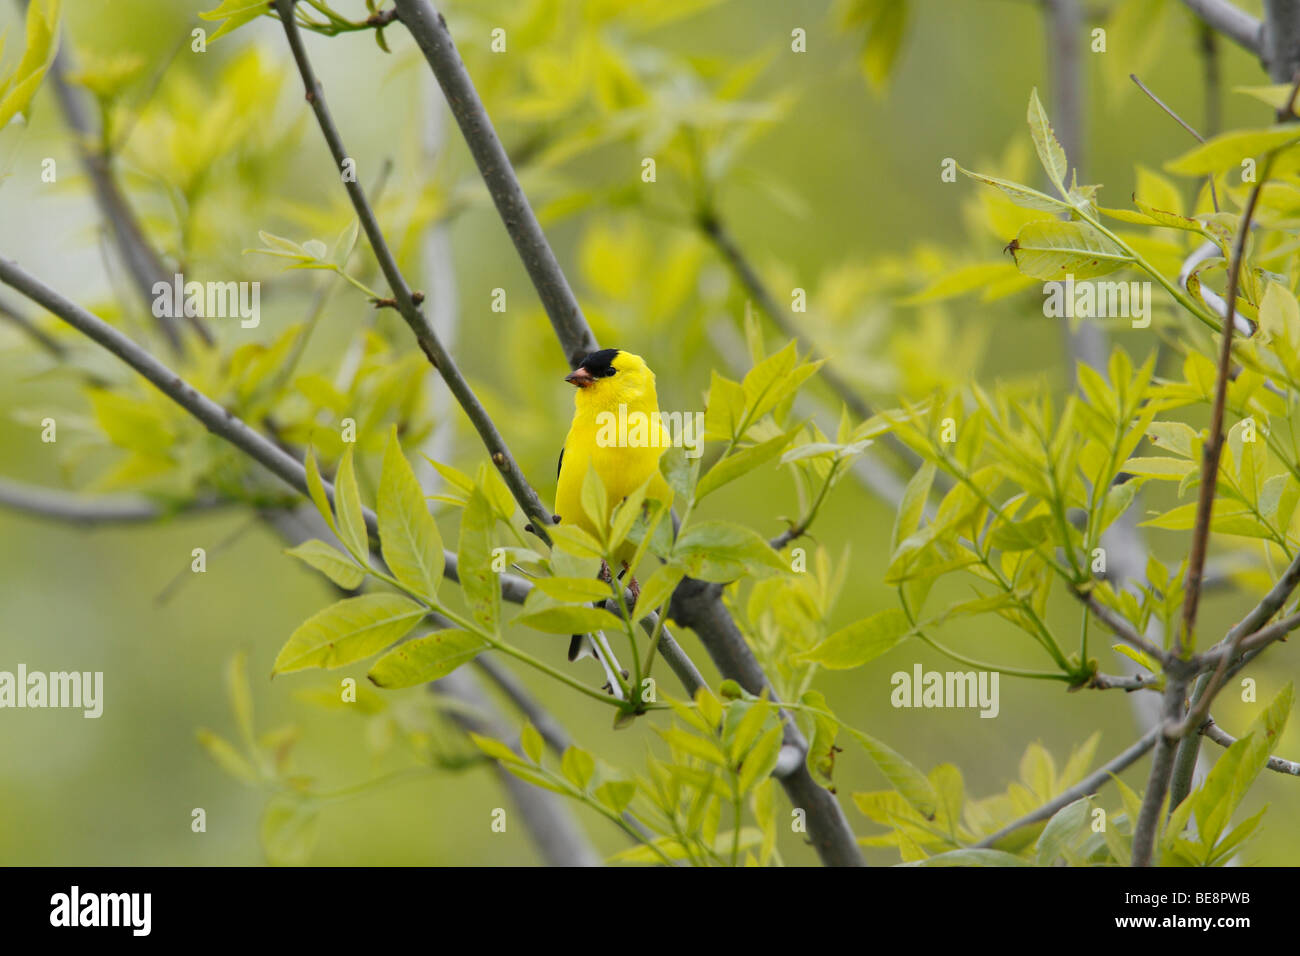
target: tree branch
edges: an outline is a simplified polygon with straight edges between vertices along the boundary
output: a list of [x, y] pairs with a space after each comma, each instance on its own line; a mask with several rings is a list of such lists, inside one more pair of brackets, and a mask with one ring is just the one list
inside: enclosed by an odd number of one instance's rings
[[1125, 643], [1162, 662], [1167, 660], [1168, 656], [1166, 652], [1141, 634], [1126, 620], [1107, 606], [1103, 605], [1090, 594], [1074, 591], [1075, 596], [1109, 629]]
[[[95, 145], [101, 138], [85, 107], [83, 95], [69, 84], [66, 77], [67, 45], [57, 53], [47, 75], [66, 123], [71, 131], [79, 160], [90, 182], [94, 199], [109, 230], [140, 301], [152, 315], [153, 289], [157, 282], [172, 283], [172, 273], [146, 238], [143, 228], [113, 175], [110, 156]], [[165, 318], [158, 317], [156, 321], [174, 355], [183, 354], [184, 348], [178, 329]], [[212, 344], [211, 334], [195, 316], [186, 320], [205, 343]], [[28, 0], [18, 0], [18, 5], [25, 10]]]
[[[494, 760], [491, 765], [502, 786], [511, 797], [543, 860], [548, 866], [599, 866], [602, 862], [578, 826], [571, 812], [558, 795], [532, 785], [510, 773]], [[481, 719], [459, 708], [447, 710], [448, 715], [462, 730], [501, 739], [507, 735], [491, 703], [469, 670], [462, 668], [430, 685], [432, 689], [455, 699], [486, 716]], [[512, 749], [519, 751], [517, 743]]]
[[[549, 543], [546, 528], [553, 518], [524, 476], [496, 426], [419, 308], [424, 294], [413, 292], [407, 284], [379, 226], [374, 212], [357, 177], [341, 177], [363, 230], [392, 292], [395, 307], [413, 333], [421, 349], [441, 376], [480, 436], [490, 456], [538, 537]], [[349, 156], [333, 120], [303, 43], [301, 33], [293, 14], [294, 0], [274, 0], [285, 34], [304, 84], [307, 99], [315, 115], [338, 170], [344, 169]]]
[[1126, 750], [1079, 783], [1042, 806], [975, 844], [978, 849], [992, 847], [1010, 834], [1024, 827], [1050, 819], [1061, 809], [1081, 798], [1093, 794], [1113, 776], [1121, 772], [1146, 754], [1155, 744], [1158, 728], [1153, 728]]
[[1204, 22], [1248, 51], [1262, 57], [1264, 53], [1264, 28], [1262, 22], [1238, 8], [1227, 0], [1182, 0], [1183, 4]]
[[87, 526], [152, 522], [176, 513], [205, 511], [235, 503], [230, 501], [211, 499], [199, 500], [175, 509], [169, 509], [144, 496], [126, 495], [89, 498], [78, 494], [38, 487], [0, 478], [0, 505], [28, 514], [63, 522]]
[[[1300, 6], [1293, 0], [1264, 0], [1265, 27], [1263, 33], [1263, 60], [1274, 83], [1290, 82], [1300, 69]], [[1285, 113], [1289, 118], [1290, 108]]]
[[5, 300], [0, 298], [0, 317], [8, 321], [17, 328], [33, 342], [49, 355], [57, 359], [65, 358], [67, 351], [65, 347], [42, 331], [32, 320]]
[[443, 18], [426, 0], [394, 0], [397, 13], [428, 61], [509, 235], [537, 291], [570, 367], [576, 367], [585, 355], [598, 349], [597, 341], [525, 195], [506, 152], [454, 44]]
[[[1207, 718], [1199, 733], [1226, 749], [1237, 742], [1237, 738], [1221, 729], [1212, 718]], [[1266, 765], [1268, 769], [1281, 773], [1300, 777], [1300, 762], [1288, 760], [1275, 756], [1270, 756]]]

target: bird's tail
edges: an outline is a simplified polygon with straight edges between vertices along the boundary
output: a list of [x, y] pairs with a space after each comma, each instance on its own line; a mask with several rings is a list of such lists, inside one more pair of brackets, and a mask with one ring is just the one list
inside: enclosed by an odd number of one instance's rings
[[618, 699], [623, 700], [619, 677], [623, 672], [619, 663], [602, 632], [598, 631], [588, 635], [572, 635], [569, 652], [569, 660], [573, 661], [588, 656], [594, 657], [601, 665], [605, 673], [611, 693]]

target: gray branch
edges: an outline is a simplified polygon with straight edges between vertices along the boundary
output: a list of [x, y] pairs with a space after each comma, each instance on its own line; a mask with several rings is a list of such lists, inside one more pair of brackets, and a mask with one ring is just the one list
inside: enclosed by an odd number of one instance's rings
[[[73, 88], [66, 78], [69, 58], [65, 35], [64, 46], [57, 54], [47, 75], [66, 123], [72, 132], [78, 158], [90, 182], [94, 199], [109, 230], [139, 300], [152, 313], [154, 283], [172, 281], [172, 273], [146, 237], [143, 228], [113, 174], [110, 156], [96, 145], [102, 137], [87, 109], [84, 94]], [[174, 354], [183, 353], [183, 344], [178, 329], [165, 318], [158, 318], [157, 323]], [[211, 335], [195, 317], [189, 317], [190, 325], [206, 343], [212, 343]], [[28, 0], [18, 0], [19, 7], [25, 9]]]
[[433, 71], [488, 190], [547, 313], [570, 367], [575, 367], [585, 355], [598, 349], [597, 341], [529, 203], [511, 163], [449, 33], [444, 18], [425, 0], [394, 0], [398, 16], [414, 38]]
[[1300, 68], [1300, 7], [1295, 0], [1264, 0], [1265, 21], [1263, 59], [1273, 81], [1280, 84], [1290, 82]]
[[52, 338], [43, 331], [24, 313], [4, 299], [0, 299], [0, 317], [9, 322], [17, 328], [33, 342], [53, 358], [64, 358], [67, 351], [64, 346]]
[[175, 509], [169, 509], [144, 496], [128, 495], [106, 496], [90, 498], [78, 494], [34, 486], [6, 479], [0, 478], [0, 505], [23, 513], [67, 523], [87, 526], [154, 522], [174, 513], [204, 511], [232, 503], [213, 499], [203, 499]]
[[[235, 446], [301, 494], [308, 495], [304, 466], [277, 445], [252, 428], [231, 412], [209, 399], [146, 350], [112, 326], [65, 298], [10, 260], [0, 257], [0, 281], [37, 303], [125, 362], [204, 425], [211, 433]], [[514, 575], [502, 574], [500, 580], [503, 599], [522, 604], [531, 588], [528, 582]], [[444, 550], [448, 579], [459, 582], [457, 554]], [[377, 519], [372, 509], [362, 508], [365, 522], [372, 536], [377, 534]], [[325, 480], [324, 486], [330, 502], [334, 497], [333, 484]]]
[[[1223, 730], [1214, 722], [1212, 718], [1208, 718], [1206, 723], [1201, 730], [1201, 734], [1224, 748], [1230, 747], [1237, 742], [1237, 738]], [[1288, 760], [1275, 756], [1269, 756], [1266, 767], [1273, 771], [1294, 776], [1300, 776], [1300, 762]]]
[[[424, 297], [409, 287], [388, 245], [363, 188], [357, 177], [341, 177], [363, 230], [393, 294], [391, 304], [406, 322], [429, 361], [439, 373], [477, 431], [494, 463], [537, 535], [549, 544], [546, 528], [553, 518], [526, 479], [494, 423], [419, 307]], [[339, 171], [344, 169], [350, 156], [333, 121], [321, 88], [303, 44], [301, 32], [293, 14], [295, 0], [275, 0], [275, 5], [306, 91], [306, 96]]]
[[1182, 0], [1183, 4], [1204, 22], [1248, 51], [1262, 57], [1264, 53], [1264, 26], [1259, 20], [1241, 10], [1227, 0]]
[[[579, 827], [569, 808], [558, 795], [532, 785], [512, 774], [494, 761], [492, 766], [502, 786], [511, 797], [544, 862], [553, 867], [600, 866], [602, 862]], [[501, 739], [506, 737], [507, 733], [492, 704], [470, 670], [461, 668], [431, 685], [432, 689], [466, 704], [473, 714], [462, 708], [449, 709], [448, 715], [462, 730]], [[517, 743], [513, 749], [519, 752]]]
[[1079, 783], [1030, 813], [974, 845], [980, 848], [992, 847], [1010, 834], [1026, 826], [1048, 820], [1064, 807], [1077, 800], [1095, 793], [1116, 774], [1121, 772], [1145, 755], [1154, 745], [1158, 731], [1153, 728], [1126, 750]]

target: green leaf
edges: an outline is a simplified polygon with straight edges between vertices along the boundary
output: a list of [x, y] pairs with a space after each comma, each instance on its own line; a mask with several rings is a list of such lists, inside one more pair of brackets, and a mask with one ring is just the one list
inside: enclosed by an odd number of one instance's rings
[[794, 429], [757, 444], [734, 452], [718, 460], [701, 478], [696, 487], [696, 501], [702, 499], [710, 493], [776, 457], [789, 443], [794, 436], [803, 426], [799, 425]]
[[1038, 220], [1026, 223], [1009, 247], [1020, 271], [1026, 275], [1045, 280], [1063, 280], [1070, 274], [1077, 280], [1107, 274], [1131, 262], [1131, 256], [1088, 223], [1050, 220]]
[[632, 615], [634, 621], [639, 621], [662, 604], [674, 591], [684, 576], [684, 570], [670, 565], [661, 565], [640, 587], [640, 592]]
[[714, 370], [711, 374], [711, 381], [707, 399], [705, 414], [705, 440], [719, 440], [728, 441], [740, 437], [739, 432], [744, 419], [745, 401], [745, 392], [740, 383], [727, 379]]
[[1020, 207], [1057, 213], [1074, 210], [1071, 204], [1021, 184], [989, 175], [974, 172], [958, 166], [959, 171], [971, 178], [997, 188], [1013, 202]]
[[1286, 108], [1291, 98], [1291, 91], [1292, 83], [1288, 83], [1265, 86], [1233, 86], [1233, 92], [1242, 93], [1253, 97], [1269, 106], [1277, 112]]
[[472, 742], [486, 755], [506, 765], [520, 763], [520, 757], [504, 742], [472, 732], [468, 734]]
[[561, 770], [565, 777], [580, 790], [586, 791], [594, 775], [595, 769], [595, 763], [593, 757], [585, 751], [575, 746], [570, 746], [564, 752], [561, 759]]
[[603, 608], [573, 605], [546, 608], [523, 614], [514, 619], [516, 624], [549, 633], [560, 634], [581, 634], [607, 630], [615, 632], [623, 632], [624, 626], [621, 619]]
[[764, 701], [736, 700], [727, 707], [724, 731], [724, 740], [727, 745], [728, 758], [733, 766], [738, 764], [753, 745], [772, 711], [772, 705]]
[[905, 613], [898, 609], [889, 609], [849, 625], [833, 633], [818, 645], [801, 655], [799, 659], [814, 662], [832, 670], [841, 670], [859, 667], [892, 649], [911, 632], [911, 625]]
[[938, 797], [927, 777], [901, 755], [880, 741], [862, 732], [845, 728], [856, 739], [862, 744], [879, 769], [914, 810], [927, 820], [934, 820], [938, 805]]
[[430, 601], [435, 599], [444, 569], [443, 544], [436, 523], [428, 511], [423, 493], [406, 458], [403, 454], [394, 428], [385, 452], [377, 503], [378, 527], [384, 560], [398, 581], [412, 592]]
[[227, 668], [226, 682], [232, 710], [245, 745], [251, 750], [256, 750], [252, 697], [247, 672], [247, 651], [240, 651], [233, 656]]
[[1057, 186], [1062, 195], [1067, 195], [1066, 179], [1068, 175], [1068, 160], [1064, 151], [1052, 128], [1035, 87], [1031, 92], [1027, 117], [1035, 148], [1043, 167], [1052, 183]]
[[1160, 664], [1145, 653], [1126, 644], [1118, 644], [1112, 645], [1114, 650], [1126, 656], [1135, 661], [1152, 673], [1160, 673]]
[[221, 20], [225, 21], [209, 39], [209, 43], [241, 27], [262, 15], [271, 12], [267, 0], [223, 0], [220, 6], [209, 11], [199, 13], [199, 18], [210, 21]]
[[445, 677], [490, 646], [478, 636], [460, 629], [445, 629], [405, 642], [379, 658], [370, 669], [367, 676], [377, 686], [387, 689], [403, 688], [425, 683]]
[[634, 782], [613, 780], [603, 783], [594, 791], [594, 795], [600, 803], [616, 813], [622, 813], [630, 803], [636, 792], [636, 786]]
[[685, 570], [687, 574], [696, 579], [715, 582], [731, 582], [746, 573], [759, 574], [786, 569], [786, 564], [761, 536], [747, 527], [720, 521], [691, 523], [678, 539], [672, 554], [673, 562]]
[[761, 780], [769, 776], [776, 765], [782, 745], [783, 735], [783, 727], [778, 723], [761, 736], [756, 744], [745, 756], [741, 766], [738, 781], [739, 794], [746, 794]]
[[336, 530], [345, 546], [359, 560], [363, 560], [369, 553], [368, 537], [360, 495], [353, 464], [353, 444], [349, 443], [345, 449], [337, 472], [335, 484], [335, 503], [338, 526]]
[[835, 758], [835, 743], [839, 730], [839, 723], [829, 713], [824, 696], [818, 691], [810, 690], [803, 695], [800, 702], [813, 708], [812, 716], [814, 728], [813, 738], [809, 746], [806, 762], [810, 773], [818, 784], [824, 788], [830, 788], [833, 784], [832, 776]]
[[310, 539], [291, 549], [286, 549], [286, 553], [294, 556], [316, 570], [324, 574], [334, 583], [345, 590], [355, 590], [366, 577], [366, 572], [359, 568], [353, 560], [330, 545], [317, 539]]
[[272, 675], [315, 667], [334, 668], [371, 656], [407, 634], [428, 611], [425, 607], [403, 596], [386, 593], [377, 593], [343, 599], [315, 614], [295, 631], [281, 650], [273, 666]]
[[1212, 138], [1176, 158], [1165, 163], [1165, 168], [1171, 172], [1184, 175], [1199, 176], [1239, 167], [1243, 160], [1260, 156], [1275, 149], [1300, 140], [1300, 124], [1287, 124], [1265, 128], [1228, 131]]
[[532, 579], [534, 586], [543, 593], [556, 600], [566, 603], [585, 603], [608, 600], [614, 596], [609, 584], [599, 578], [551, 577], [540, 577]]
[[491, 533], [495, 520], [490, 505], [480, 488], [476, 487], [462, 514], [458, 555], [458, 574], [466, 600], [470, 607], [474, 620], [487, 632], [496, 634], [500, 617], [500, 590], [497, 571], [493, 571]]
[[309, 448], [304, 464], [308, 491], [311, 498], [325, 522], [331, 530], [337, 531], [333, 514], [327, 494], [313, 453]]
[[25, 25], [25, 49], [14, 74], [0, 84], [0, 129], [4, 128], [16, 114], [22, 113], [26, 118], [32, 100], [57, 53], [61, 0], [32, 0], [27, 7]]
[[900, 51], [906, 26], [908, 3], [896, 0], [884, 4], [880, 15], [874, 24], [863, 50], [861, 61], [864, 73], [871, 87], [878, 92], [884, 89]]
[[520, 744], [526, 756], [536, 764], [540, 764], [545, 750], [545, 740], [538, 731], [531, 723], [526, 721], [521, 728], [521, 739]]
[[693, 486], [700, 459], [687, 459], [684, 448], [674, 445], [665, 450], [661, 456], [659, 464], [660, 470], [668, 484], [673, 491], [687, 500], [691, 498]]
[[607, 489], [595, 468], [589, 468], [584, 476], [580, 497], [582, 508], [594, 528], [598, 530], [600, 539], [604, 540], [608, 528], [610, 515]]
[[895, 554], [902, 542], [916, 532], [924, 513], [936, 471], [935, 465], [928, 461], [922, 465], [908, 482], [898, 508], [898, 512], [891, 537], [890, 554]]
[[1073, 847], [1088, 826], [1089, 818], [1090, 797], [1083, 797], [1062, 808], [1050, 819], [1039, 838], [1035, 859], [1037, 864], [1041, 866], [1051, 865], [1055, 860]]
[[258, 773], [250, 761], [245, 757], [226, 739], [206, 729], [199, 729], [196, 734], [198, 742], [224, 771], [237, 778], [246, 782], [255, 784], [258, 779]]
[[582, 557], [601, 558], [604, 552], [602, 545], [590, 534], [575, 524], [559, 524], [547, 529], [556, 548], [567, 554]]
[[673, 748], [681, 753], [699, 758], [718, 767], [727, 767], [728, 763], [726, 755], [715, 741], [692, 733], [680, 727], [655, 728], [662, 738]]
[[289, 866], [302, 866], [308, 861], [319, 836], [319, 809], [317, 804], [292, 795], [276, 795], [268, 804], [262, 818], [259, 831], [261, 845], [268, 861], [274, 865]]
[[1277, 339], [1300, 346], [1300, 306], [1297, 302], [1295, 295], [1279, 283], [1269, 282], [1266, 287], [1259, 311], [1260, 330], [1267, 336], [1267, 340]]
[[988, 543], [999, 550], [1007, 552], [1017, 552], [1038, 548], [1045, 542], [1051, 542], [1055, 523], [1049, 514], [1040, 514], [1023, 521], [999, 521], [988, 535]]

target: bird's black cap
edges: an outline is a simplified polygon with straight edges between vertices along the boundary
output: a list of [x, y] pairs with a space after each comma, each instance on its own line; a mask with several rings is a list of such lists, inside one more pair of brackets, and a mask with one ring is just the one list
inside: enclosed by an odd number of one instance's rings
[[579, 363], [579, 367], [585, 369], [594, 377], [609, 376], [616, 373], [612, 363], [620, 350], [616, 348], [609, 348], [590, 353]]

